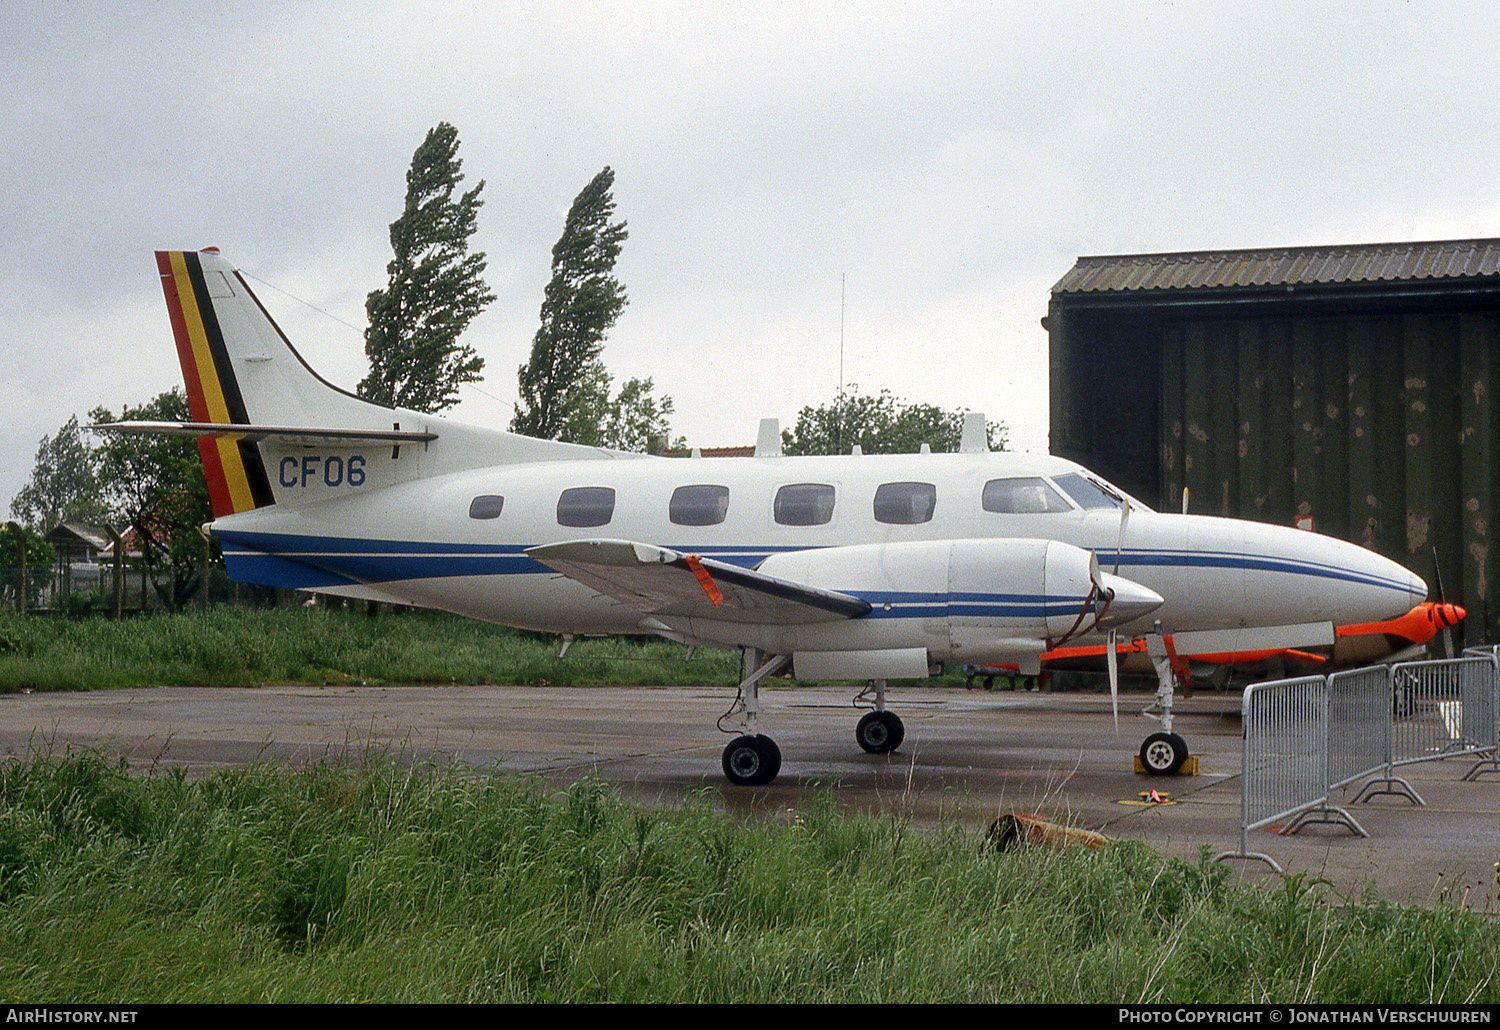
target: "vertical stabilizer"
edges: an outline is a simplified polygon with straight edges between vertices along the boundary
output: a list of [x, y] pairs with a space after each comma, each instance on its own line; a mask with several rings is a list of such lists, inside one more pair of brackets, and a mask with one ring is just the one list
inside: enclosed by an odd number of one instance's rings
[[[214, 251], [204, 254], [226, 269], [211, 268], [206, 273], [198, 253], [186, 252], [156, 252], [156, 256], [193, 420], [198, 422], [222, 424], [246, 424], [250, 422], [215, 308], [215, 300], [234, 297], [225, 274], [228, 266]], [[203, 437], [198, 440], [214, 514], [218, 517], [274, 503], [269, 481], [258, 449], [252, 441]]]
[[[637, 456], [466, 425], [434, 414], [376, 404], [335, 386], [318, 376], [285, 337], [243, 278], [215, 248], [201, 251], [158, 251], [156, 256], [195, 427], [216, 518], [273, 504], [301, 505], [454, 471], [509, 463]], [[217, 425], [251, 427], [244, 434], [203, 431]]]

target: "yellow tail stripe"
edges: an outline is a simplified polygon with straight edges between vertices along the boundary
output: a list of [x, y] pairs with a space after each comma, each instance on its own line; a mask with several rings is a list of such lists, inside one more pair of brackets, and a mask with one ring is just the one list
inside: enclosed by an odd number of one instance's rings
[[[228, 425], [232, 421], [213, 357], [194, 285], [188, 271], [183, 252], [174, 252], [169, 256], [200, 385], [209, 416], [208, 421]], [[219, 453], [227, 487], [235, 512], [251, 510], [256, 506], [237, 442], [221, 438], [211, 442]]]

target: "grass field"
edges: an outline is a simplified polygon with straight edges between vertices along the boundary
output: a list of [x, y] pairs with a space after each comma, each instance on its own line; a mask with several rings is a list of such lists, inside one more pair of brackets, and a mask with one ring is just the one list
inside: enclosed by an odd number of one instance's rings
[[1489, 896], [1478, 913], [1450, 904], [1412, 910], [1332, 896], [1299, 877], [1270, 892], [1233, 886], [1222, 866], [1163, 860], [1142, 845], [1120, 843], [1103, 850], [999, 852], [975, 832], [915, 830], [899, 819], [842, 814], [831, 800], [749, 825], [696, 802], [668, 811], [633, 808], [590, 779], [550, 798], [527, 781], [410, 767], [375, 753], [348, 767], [252, 768], [193, 783], [171, 775], [132, 777], [98, 756], [75, 753], [0, 766], [0, 981], [10, 1002], [296, 1001], [1029, 1002], [1496, 1002], [1499, 949]]
[[97, 689], [167, 685], [249, 686], [270, 683], [438, 683], [673, 684], [732, 684], [738, 680], [738, 654], [700, 649], [689, 662], [686, 647], [655, 639], [615, 638], [577, 641], [565, 660], [559, 660], [557, 637], [528, 634], [437, 612], [386, 610], [374, 619], [358, 611], [296, 606], [270, 609], [217, 608], [179, 613], [153, 613], [127, 619], [0, 616], [0, 691]]
[[[1497, 882], [1487, 890], [1413, 909], [1333, 894], [1328, 885], [1294, 876], [1275, 890], [1234, 885], [1221, 865], [1165, 860], [1143, 845], [1119, 842], [1104, 850], [1000, 852], [972, 830], [916, 828], [899, 815], [875, 818], [841, 811], [834, 795], [805, 809], [744, 822], [716, 810], [711, 793], [670, 810], [633, 807], [590, 778], [551, 796], [532, 780], [418, 766], [375, 752], [348, 766], [254, 767], [191, 783], [177, 775], [132, 775], [99, 754], [46, 754], [0, 766], [0, 985], [11, 1003], [199, 1001], [1154, 1002], [1500, 1002]], [[399, 682], [733, 684], [736, 656], [714, 651], [684, 663], [680, 646], [631, 640], [583, 641], [561, 662], [556, 641], [433, 613], [285, 609], [194, 612], [113, 621], [0, 617], [0, 691], [79, 689], [168, 684]]]

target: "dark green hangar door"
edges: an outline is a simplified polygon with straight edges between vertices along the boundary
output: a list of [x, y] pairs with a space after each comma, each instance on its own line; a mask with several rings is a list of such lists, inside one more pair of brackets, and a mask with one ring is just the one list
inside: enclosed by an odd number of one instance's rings
[[1361, 543], [1418, 571], [1436, 594], [1437, 568], [1447, 600], [1467, 606], [1466, 640], [1496, 640], [1500, 608], [1500, 547], [1492, 549], [1490, 529], [1500, 514], [1500, 380], [1500, 239], [1082, 258], [1053, 289], [1046, 324], [1050, 337], [1051, 452], [1086, 464], [1162, 510], [1179, 510], [1186, 487], [1191, 511], [1310, 526], [1317, 531]]

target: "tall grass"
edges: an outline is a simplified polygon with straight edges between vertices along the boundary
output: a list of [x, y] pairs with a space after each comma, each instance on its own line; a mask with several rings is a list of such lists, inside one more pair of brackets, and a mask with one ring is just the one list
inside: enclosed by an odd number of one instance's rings
[[1164, 860], [1140, 844], [1117, 844], [1103, 851], [1001, 853], [961, 828], [916, 833], [898, 819], [842, 814], [831, 801], [748, 825], [714, 811], [705, 797], [671, 812], [634, 808], [591, 779], [549, 798], [530, 782], [441, 771], [372, 753], [356, 764], [290, 770], [258, 766], [194, 783], [172, 775], [132, 777], [93, 754], [79, 753], [0, 766], [0, 980], [11, 1001], [622, 1001], [719, 1002], [1031, 1001], [1036, 1002], [1497, 1001], [1495, 923], [1453, 904], [1409, 910], [1333, 897], [1301, 878], [1270, 892], [1234, 886], [1220, 866]]
[[406, 683], [703, 684], [736, 682], [739, 656], [728, 652], [700, 650], [691, 662], [682, 661], [687, 649], [662, 641], [615, 638], [581, 641], [560, 661], [557, 638], [523, 633], [438, 612], [386, 612], [373, 619], [360, 612], [320, 608], [285, 607], [273, 609], [230, 609], [149, 614], [123, 620], [26, 617], [0, 612], [0, 692], [164, 685], [250, 686], [266, 683]]

